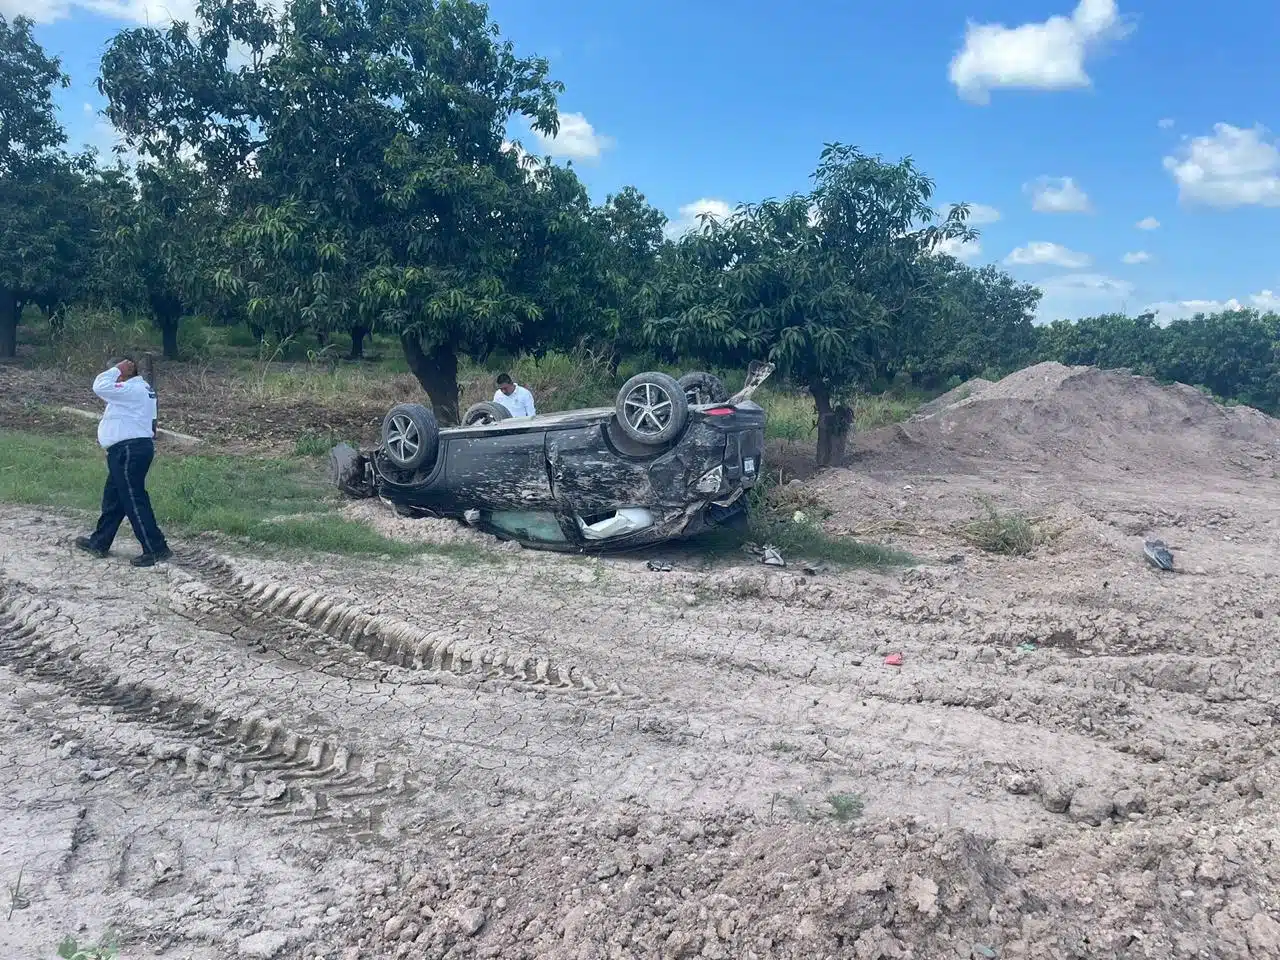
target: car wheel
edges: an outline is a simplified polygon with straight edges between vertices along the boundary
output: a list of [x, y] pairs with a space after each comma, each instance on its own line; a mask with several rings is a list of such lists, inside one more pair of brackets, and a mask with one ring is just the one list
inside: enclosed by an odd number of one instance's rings
[[438, 446], [439, 430], [434, 414], [421, 404], [404, 403], [395, 405], [383, 420], [381, 437], [383, 450], [388, 459], [397, 467], [404, 470], [415, 470], [434, 462]]
[[689, 405], [700, 405], [724, 403], [728, 399], [729, 394], [721, 379], [710, 373], [698, 371], [688, 373], [679, 378], [678, 383], [684, 392]]
[[470, 406], [463, 415], [462, 424], [466, 426], [489, 424], [509, 418], [511, 414], [507, 408], [498, 403], [491, 401], [481, 401]]
[[659, 446], [674, 440], [684, 430], [688, 417], [688, 402], [683, 390], [674, 378], [660, 372], [644, 372], [629, 379], [619, 392], [615, 407], [616, 418], [620, 428], [628, 438], [648, 446]]

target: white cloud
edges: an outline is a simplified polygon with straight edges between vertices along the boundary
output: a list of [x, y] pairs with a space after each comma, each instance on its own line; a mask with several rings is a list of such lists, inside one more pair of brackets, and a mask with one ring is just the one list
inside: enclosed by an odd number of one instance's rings
[[1252, 205], [1280, 207], [1280, 144], [1270, 138], [1268, 131], [1259, 124], [1247, 130], [1218, 122], [1212, 135], [1196, 137], [1184, 142], [1175, 154], [1164, 158], [1163, 165], [1177, 183], [1181, 200], [1225, 208]]
[[1167, 325], [1175, 320], [1192, 318], [1197, 314], [1209, 315], [1229, 311], [1236, 311], [1250, 308], [1265, 312], [1280, 312], [1280, 295], [1268, 288], [1247, 297], [1243, 300], [1233, 297], [1225, 300], [1209, 299], [1192, 299], [1176, 301], [1163, 301], [1149, 304], [1143, 310], [1155, 314], [1160, 325]]
[[0, 13], [10, 16], [25, 15], [40, 23], [50, 23], [70, 16], [74, 9], [82, 9], [117, 21], [160, 26], [175, 20], [196, 21], [196, 0], [0, 0]]
[[1042, 322], [1060, 319], [1077, 319], [1081, 317], [1125, 309], [1134, 288], [1131, 283], [1096, 273], [1073, 273], [1050, 278], [1036, 284], [1042, 291], [1044, 295], [1037, 313], [1037, 319]]
[[[1001, 214], [998, 209], [984, 204], [970, 203], [967, 224], [971, 226], [980, 226], [996, 222], [1001, 219]], [[948, 204], [949, 210], [957, 204]]]
[[1267, 289], [1250, 297], [1251, 305], [1257, 309], [1266, 312], [1271, 312], [1280, 313], [1280, 296], [1271, 290]]
[[612, 138], [598, 133], [582, 113], [559, 113], [559, 131], [553, 138], [533, 130], [540, 145], [541, 152], [556, 158], [575, 160], [598, 160], [603, 152], [615, 145]]
[[946, 238], [935, 249], [935, 253], [947, 255], [967, 263], [977, 259], [982, 255], [982, 247], [980, 241], [975, 239], [966, 241], [959, 238]]
[[1158, 229], [1161, 225], [1159, 221], [1153, 216], [1149, 216], [1136, 223], [1137, 229], [1148, 231]]
[[1022, 247], [1015, 248], [1005, 259], [1005, 264], [1022, 266], [1035, 265], [1052, 265], [1070, 269], [1080, 269], [1088, 266], [1091, 262], [1091, 257], [1087, 254], [1071, 250], [1056, 243], [1041, 241], [1033, 241]]
[[[678, 217], [669, 221], [664, 231], [668, 238], [676, 239], [686, 233], [701, 228], [701, 215], [710, 215], [718, 220], [730, 217], [734, 210], [726, 201], [709, 198], [701, 198], [693, 202], [683, 205], [679, 208]], [[809, 216], [813, 218], [813, 210]]]
[[1151, 254], [1145, 251], [1137, 251], [1125, 253], [1122, 258], [1123, 263], [1130, 265], [1136, 265], [1150, 262], [1153, 258]]
[[1085, 70], [1085, 60], [1109, 38], [1122, 36], [1127, 30], [1120, 17], [1115, 0], [1081, 0], [1070, 16], [1053, 15], [1042, 23], [1030, 23], [1011, 28], [1001, 24], [968, 23], [963, 47], [950, 62], [949, 78], [962, 98], [975, 104], [988, 104], [992, 89], [1014, 89], [1061, 90], [1090, 87], [1093, 83]]
[[1175, 125], [1175, 121], [1171, 118], [1163, 118], [1158, 121], [1158, 127], [1163, 130], [1171, 129]]
[[1032, 210], [1043, 213], [1084, 213], [1091, 212], [1092, 206], [1087, 195], [1074, 181], [1072, 177], [1042, 177], [1033, 183], [1024, 185], [1024, 191], [1032, 195]]

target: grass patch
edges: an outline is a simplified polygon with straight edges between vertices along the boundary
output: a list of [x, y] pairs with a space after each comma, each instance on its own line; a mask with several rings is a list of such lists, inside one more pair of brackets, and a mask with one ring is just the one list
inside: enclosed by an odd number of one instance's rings
[[802, 488], [779, 486], [772, 482], [766, 482], [751, 490], [749, 505], [749, 521], [745, 530], [710, 530], [695, 541], [701, 548], [715, 555], [738, 553], [746, 543], [775, 546], [790, 566], [808, 563], [860, 568], [884, 568], [908, 566], [915, 562], [912, 556], [902, 551], [842, 535], [830, 534], [821, 524], [831, 513], [822, 503]]
[[[192, 456], [161, 454], [148, 477], [148, 487], [161, 527], [193, 533], [217, 533], [279, 547], [347, 554], [381, 554], [407, 556], [439, 549], [430, 545], [408, 544], [388, 539], [365, 525], [333, 515], [334, 500], [317, 472], [294, 462], [238, 456]], [[99, 509], [106, 470], [103, 455], [95, 444], [0, 430], [0, 501], [94, 513]]]
[[983, 503], [984, 515], [962, 526], [959, 531], [961, 538], [984, 551], [1009, 556], [1027, 556], [1038, 546], [1050, 539], [1048, 532], [1032, 518], [1020, 513], [1001, 511], [989, 503]]
[[59, 944], [56, 955], [61, 960], [113, 960], [119, 955], [119, 949], [112, 940], [105, 939], [97, 944], [80, 944], [72, 936], [67, 936]]
[[828, 795], [827, 801], [832, 809], [831, 818], [842, 823], [847, 823], [860, 817], [864, 809], [864, 802], [858, 795], [843, 793]]

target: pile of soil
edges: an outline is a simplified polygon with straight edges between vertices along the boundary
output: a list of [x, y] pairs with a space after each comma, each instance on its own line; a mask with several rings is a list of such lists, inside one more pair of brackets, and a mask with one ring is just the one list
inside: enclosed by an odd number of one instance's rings
[[1021, 370], [991, 385], [979, 380], [958, 389], [963, 398], [922, 410], [922, 416], [908, 423], [868, 433], [858, 441], [857, 452], [863, 459], [928, 469], [940, 462], [1000, 460], [1013, 464], [1049, 463], [1064, 466], [1088, 461], [1149, 476], [1173, 475], [1193, 464], [1214, 464], [1272, 476], [1280, 459], [1280, 422], [1248, 407], [1222, 405], [1196, 389], [1182, 384], [1166, 385], [1123, 371], [1065, 366], [1051, 361]]

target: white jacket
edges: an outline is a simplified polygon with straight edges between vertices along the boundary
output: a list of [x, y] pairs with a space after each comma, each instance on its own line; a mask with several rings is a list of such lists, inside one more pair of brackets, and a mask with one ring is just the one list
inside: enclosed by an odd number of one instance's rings
[[533, 396], [529, 390], [517, 384], [512, 394], [508, 395], [499, 389], [495, 393], [493, 402], [500, 404], [508, 410], [512, 417], [534, 417], [536, 413]]
[[157, 414], [156, 393], [140, 375], [127, 380], [121, 380], [118, 368], [112, 367], [97, 376], [93, 384], [93, 392], [107, 404], [98, 428], [98, 442], [104, 449], [124, 440], [154, 437]]

